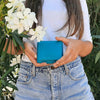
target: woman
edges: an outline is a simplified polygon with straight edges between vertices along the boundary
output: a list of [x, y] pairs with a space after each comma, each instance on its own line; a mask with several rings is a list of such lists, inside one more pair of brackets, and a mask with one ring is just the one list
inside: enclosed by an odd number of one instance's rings
[[[20, 71], [19, 72], [19, 77], [17, 83], [18, 91], [16, 91], [16, 93], [15, 100], [94, 100], [93, 94], [91, 92], [90, 87], [88, 84], [88, 80], [84, 71], [84, 69], [81, 61], [81, 57], [85, 57], [86, 56], [91, 52], [93, 47], [92, 40], [90, 32], [89, 18], [86, 0], [26, 0], [25, 5], [33, 11], [35, 11], [40, 25], [47, 28], [46, 33], [46, 34], [43, 39], [44, 41], [47, 40], [47, 41], [52, 40], [62, 41], [64, 43], [63, 50], [63, 57], [54, 63], [52, 66], [45, 63], [41, 63], [41, 64], [37, 63], [36, 53], [37, 43], [34, 39], [34, 41], [29, 41], [31, 40], [24, 39], [25, 43], [25, 53], [22, 58]], [[37, 26], [34, 23], [33, 27]], [[22, 53], [22, 51], [19, 52]]]

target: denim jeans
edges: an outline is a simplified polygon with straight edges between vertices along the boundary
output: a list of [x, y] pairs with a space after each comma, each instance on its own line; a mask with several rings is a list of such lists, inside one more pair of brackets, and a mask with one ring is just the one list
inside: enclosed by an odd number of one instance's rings
[[77, 59], [72, 62], [67, 64], [63, 66], [61, 66], [55, 69], [51, 69], [51, 66], [40, 67], [36, 67], [31, 63], [22, 61], [21, 63], [21, 67], [19, 73], [19, 77], [17, 81], [17, 85], [18, 91], [16, 91], [15, 96], [15, 100], [94, 100], [94, 98], [90, 88], [86, 74], [85, 74], [83, 65], [79, 56]]

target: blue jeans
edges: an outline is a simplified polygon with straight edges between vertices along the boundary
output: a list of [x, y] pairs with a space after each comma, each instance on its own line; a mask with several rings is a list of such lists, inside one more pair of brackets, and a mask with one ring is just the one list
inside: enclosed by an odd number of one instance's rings
[[21, 63], [21, 67], [19, 73], [19, 77], [16, 84], [18, 88], [18, 91], [16, 91], [15, 96], [15, 100], [94, 100], [94, 98], [89, 85], [88, 82], [88, 80], [84, 71], [83, 65], [79, 56], [77, 59], [72, 62], [67, 64], [63, 66], [61, 66], [55, 69], [51, 69], [51, 66], [40, 67], [36, 67], [31, 63], [22, 61]]

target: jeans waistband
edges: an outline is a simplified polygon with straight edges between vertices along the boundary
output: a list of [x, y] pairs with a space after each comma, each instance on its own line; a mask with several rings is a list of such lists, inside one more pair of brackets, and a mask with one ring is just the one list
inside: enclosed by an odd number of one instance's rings
[[60, 71], [61, 70], [65, 70], [65, 67], [69, 68], [69, 69], [74, 67], [78, 65], [76, 64], [79, 64], [81, 62], [81, 58], [79, 57], [77, 57], [76, 60], [73, 61], [69, 63], [62, 66], [58, 67], [54, 69], [51, 69], [52, 65], [47, 66], [43, 67], [36, 67], [36, 71], [38, 72], [42, 72], [47, 71], [48, 67], [50, 69], [48, 70]]
[[53, 70], [53, 72], [65, 71], [65, 68], [67, 72], [67, 69], [73, 68], [73, 67], [77, 66], [77, 63], [78, 65], [81, 61], [81, 59], [79, 55], [75, 60], [69, 63], [59, 67], [55, 69], [51, 69], [51, 67], [52, 65], [41, 67], [35, 67], [35, 65], [33, 63], [29, 62], [22, 61], [20, 62], [25, 64], [23, 65], [27, 64], [28, 66], [28, 68], [32, 68], [33, 76], [35, 76], [35, 73], [38, 72], [43, 72], [41, 73], [46, 72], [49, 70]]

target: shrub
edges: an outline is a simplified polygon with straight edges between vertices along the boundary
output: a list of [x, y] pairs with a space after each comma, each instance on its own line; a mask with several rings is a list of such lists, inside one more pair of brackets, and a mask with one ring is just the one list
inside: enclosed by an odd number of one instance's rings
[[[100, 54], [98, 52], [100, 52], [100, 0], [87, 0], [88, 5], [89, 9], [91, 26], [91, 31], [93, 38], [94, 42], [93, 40], [94, 47], [93, 50], [90, 55], [86, 56], [88, 57], [83, 58], [83, 61], [86, 73], [88, 77], [89, 81], [89, 83], [91, 86], [93, 94], [94, 94], [95, 100], [100, 100]], [[96, 54], [98, 53], [98, 55]]]

